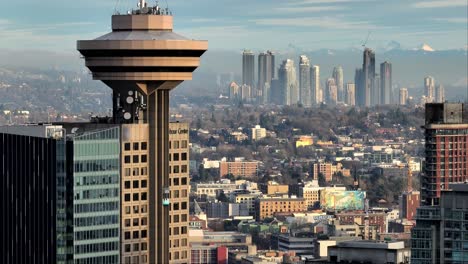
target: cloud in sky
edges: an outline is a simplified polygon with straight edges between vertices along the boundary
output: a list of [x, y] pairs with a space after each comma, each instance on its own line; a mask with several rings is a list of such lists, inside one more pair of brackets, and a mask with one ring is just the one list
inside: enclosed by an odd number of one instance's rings
[[[211, 49], [241, 49], [247, 47], [260, 47], [276, 49], [287, 48], [290, 43], [309, 49], [335, 48], [347, 48], [361, 42], [369, 30], [373, 30], [370, 42], [386, 43], [391, 40], [396, 40], [406, 47], [425, 42], [431, 43], [438, 42], [438, 49], [459, 48], [465, 46], [467, 37], [466, 22], [466, 8], [447, 8], [465, 6], [467, 0], [419, 0], [415, 1], [401, 0], [382, 1], [376, 0], [255, 0], [244, 1], [222, 0], [197, 0], [196, 4], [183, 0], [167, 0], [174, 14], [175, 31], [191, 37], [209, 40]], [[100, 36], [97, 32], [107, 33], [110, 29], [109, 21], [115, 7], [121, 12], [136, 7], [136, 1], [120, 1], [119, 5], [115, 5], [115, 0], [104, 0], [96, 2], [92, 0], [73, 1], [65, 5], [63, 1], [55, 0], [23, 0], [19, 2], [0, 1], [0, 35], [2, 35], [1, 48], [21, 48], [29, 42], [46, 47], [51, 46], [51, 41], [57, 41], [56, 48], [62, 46], [62, 50], [76, 50], [74, 41], [59, 41], [60, 37], [67, 39], [71, 36], [88, 36], [92, 38]], [[428, 29], [437, 32], [422, 39]], [[15, 8], [25, 12], [9, 12]], [[66, 8], [74, 12], [60, 12]], [[444, 35], [444, 40], [440, 39], [437, 34]], [[448, 7], [434, 9], [429, 7]], [[166, 2], [159, 1], [164, 7]], [[43, 40], [35, 36], [44, 36]], [[17, 45], [13, 39], [18, 39]]]
[[340, 10], [344, 9], [344, 7], [336, 6], [305, 6], [307, 7], [302, 6], [300, 7], [279, 7], [274, 9], [282, 13], [286, 12], [289, 13], [307, 13], [316, 12], [329, 11]]
[[374, 25], [369, 24], [369, 22], [365, 21], [349, 21], [338, 18], [332, 17], [301, 17], [297, 18], [283, 18], [261, 19], [251, 20], [259, 25], [276, 26], [283, 26], [306, 27], [320, 28], [331, 29], [341, 29], [345, 30], [354, 29], [367, 29], [365, 30], [374, 29], [378, 28]]
[[320, 4], [325, 4], [342, 3], [361, 2], [376, 1], [374, 0], [300, 0], [298, 1], [288, 1], [288, 4], [293, 5], [301, 5]]
[[412, 6], [416, 8], [436, 8], [453, 7], [468, 6], [468, 1], [466, 0], [439, 0], [435, 1], [425, 1], [414, 3]]
[[450, 18], [434, 18], [435, 21], [444, 22], [453, 23], [457, 23], [468, 24], [468, 18], [464, 17], [452, 17]]

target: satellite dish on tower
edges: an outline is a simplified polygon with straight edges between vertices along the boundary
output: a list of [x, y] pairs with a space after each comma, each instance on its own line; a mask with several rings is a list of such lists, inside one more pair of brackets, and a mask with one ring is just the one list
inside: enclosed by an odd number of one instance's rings
[[134, 98], [130, 96], [126, 98], [126, 103], [128, 104], [132, 104], [134, 102]]
[[132, 116], [129, 112], [125, 112], [127, 113], [124, 113], [124, 119], [126, 120], [130, 120]]
[[79, 129], [80, 128], [75, 127], [71, 129], [71, 134], [75, 134]]

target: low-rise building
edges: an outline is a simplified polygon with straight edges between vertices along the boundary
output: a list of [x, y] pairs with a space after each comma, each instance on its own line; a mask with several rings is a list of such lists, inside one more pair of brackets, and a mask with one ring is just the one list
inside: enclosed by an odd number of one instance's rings
[[305, 203], [308, 210], [315, 208], [319, 208], [320, 206], [320, 191], [324, 189], [324, 187], [320, 187], [317, 180], [313, 180], [313, 181], [304, 183], [304, 186], [299, 188], [299, 197], [303, 198], [305, 199]]
[[223, 219], [235, 216], [248, 216], [249, 214], [247, 204], [234, 203], [220, 202], [210, 202], [206, 204], [207, 217], [210, 218], [221, 218]]
[[305, 198], [298, 198], [294, 196], [289, 197], [286, 195], [282, 197], [263, 197], [256, 200], [255, 210], [256, 214], [256, 220], [260, 221], [268, 217], [271, 217], [275, 215], [275, 213], [290, 212], [303, 212], [307, 210], [305, 203]]
[[228, 248], [224, 246], [212, 245], [201, 245], [200, 244], [191, 246], [191, 253], [190, 264], [228, 264]]
[[387, 223], [386, 218], [386, 214], [384, 213], [369, 213], [367, 214], [363, 212], [345, 212], [343, 213], [336, 213], [335, 216], [339, 223], [343, 225], [352, 225], [356, 223], [360, 225], [364, 225], [366, 217], [368, 217], [369, 225], [378, 226], [378, 232], [381, 233], [386, 233], [387, 230], [386, 225]]
[[277, 249], [281, 251], [293, 251], [299, 256], [309, 256], [313, 257], [315, 253], [315, 246], [317, 238], [313, 237], [313, 234], [309, 233], [299, 233], [294, 235], [286, 234], [277, 234], [272, 236], [272, 245], [275, 249], [277, 244]]
[[277, 195], [288, 194], [289, 192], [289, 185], [283, 185], [278, 183], [274, 181], [269, 181], [265, 184], [260, 184], [260, 190], [263, 194], [268, 195]]
[[222, 192], [226, 193], [227, 194], [237, 189], [236, 184], [232, 183], [223, 183], [217, 182], [219, 183], [199, 183], [194, 185], [194, 190], [197, 195], [205, 195], [213, 197], [215, 197], [221, 193]]
[[261, 193], [239, 193], [234, 192], [230, 194], [230, 201], [239, 204], [245, 204], [249, 213], [249, 215], [255, 215], [255, 202], [258, 197], [261, 196]]
[[220, 176], [223, 177], [227, 175], [231, 175], [237, 177], [253, 177], [257, 176], [259, 166], [259, 162], [257, 161], [233, 161], [229, 162], [227, 161], [223, 161], [221, 162], [220, 163]]
[[364, 241], [346, 241], [337, 243], [337, 245], [328, 247], [328, 261], [335, 263], [405, 263], [409, 263], [410, 259], [410, 248], [405, 248], [404, 241], [390, 242]]
[[246, 249], [250, 246], [252, 246], [252, 236], [249, 234], [245, 234], [237, 232], [215, 232], [203, 230], [194, 230], [189, 230], [190, 243], [192, 248], [197, 246], [204, 245], [209, 245], [224, 246], [228, 248], [237, 249]]
[[313, 137], [312, 136], [302, 135], [304, 136], [299, 136], [295, 144], [296, 148], [303, 147], [312, 146], [314, 143]]

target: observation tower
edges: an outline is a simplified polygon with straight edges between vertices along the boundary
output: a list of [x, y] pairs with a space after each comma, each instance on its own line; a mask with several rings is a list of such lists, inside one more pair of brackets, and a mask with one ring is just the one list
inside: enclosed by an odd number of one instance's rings
[[86, 65], [92, 73], [93, 79], [102, 81], [113, 90], [113, 113], [112, 122], [116, 124], [143, 124], [140, 129], [147, 129], [143, 133], [148, 134], [149, 202], [149, 263], [169, 263], [169, 207], [167, 203], [169, 182], [169, 92], [184, 81], [192, 79], [192, 73], [200, 65], [200, 56], [208, 49], [208, 42], [189, 39], [173, 32], [173, 16], [167, 8], [162, 9], [157, 5], [153, 7], [149, 6], [145, 0], [139, 0], [138, 9], [130, 11], [126, 14], [112, 15], [112, 32], [92, 40], [81, 40], [77, 42], [77, 48], [84, 58]]

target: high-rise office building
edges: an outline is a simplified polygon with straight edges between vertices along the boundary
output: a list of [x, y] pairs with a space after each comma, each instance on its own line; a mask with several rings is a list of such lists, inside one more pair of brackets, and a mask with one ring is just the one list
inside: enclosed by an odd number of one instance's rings
[[347, 83], [346, 86], [345, 99], [345, 103], [350, 106], [355, 106], [355, 84], [353, 83]]
[[271, 93], [270, 90], [271, 86], [271, 82], [275, 77], [275, 56], [272, 51], [267, 51], [267, 52], [259, 54], [258, 59], [258, 90], [262, 92], [262, 103], [266, 104], [270, 102], [270, 97]]
[[170, 162], [169, 166], [170, 176], [170, 215], [170, 222], [169, 226], [170, 230], [170, 263], [189, 263], [190, 255], [188, 226], [189, 228], [189, 191], [190, 187], [189, 166], [189, 127], [188, 123], [170, 122], [169, 135], [169, 148]]
[[2, 204], [2, 240], [1, 253], [2, 263], [118, 263], [120, 259], [120, 173], [120, 148], [119, 144], [120, 130], [118, 126], [109, 124], [69, 124], [67, 128], [61, 125], [37, 125], [0, 127], [0, 173], [4, 182], [2, 192], [7, 197]]
[[416, 221], [416, 225], [411, 231], [411, 264], [418, 264], [458, 263], [468, 263], [468, 239], [466, 229], [468, 225], [468, 183], [458, 184], [450, 184], [446, 190], [441, 191], [440, 196], [440, 204], [433, 206], [422, 206], [417, 209]]
[[399, 104], [402, 105], [406, 105], [408, 102], [408, 92], [407, 88], [400, 88], [399, 93]]
[[380, 64], [380, 90], [381, 88], [380, 96], [381, 94], [380, 103], [383, 104], [391, 104], [393, 95], [392, 94], [392, 64], [386, 61]]
[[435, 101], [435, 81], [434, 77], [430, 76], [428, 76], [424, 78], [424, 85], [426, 100], [427, 103], [431, 103]]
[[301, 104], [305, 107], [311, 107], [312, 105], [312, 101], [311, 80], [311, 73], [310, 75], [311, 68], [309, 59], [305, 55], [301, 55], [303, 56], [300, 56], [299, 69], [299, 80], [300, 100]]
[[377, 91], [376, 92], [375, 85], [375, 53], [370, 48], [365, 48], [363, 55], [363, 66], [362, 70], [363, 94], [364, 97], [362, 101], [363, 105], [367, 107], [372, 105], [372, 99]]
[[337, 91], [337, 86], [335, 82], [335, 79], [331, 78], [329, 78], [326, 83], [326, 100], [327, 104], [334, 105], [336, 105], [337, 101], [338, 92]]
[[333, 73], [332, 76], [335, 81], [335, 83], [337, 87], [337, 92], [338, 96], [337, 97], [339, 102], [344, 102], [345, 98], [344, 100], [345, 95], [344, 90], [343, 70], [342, 66], [338, 66], [333, 69]]
[[438, 204], [441, 191], [448, 188], [449, 184], [468, 181], [468, 122], [463, 113], [464, 109], [464, 105], [459, 103], [433, 103], [431, 104], [426, 104], [425, 137], [425, 159], [424, 172], [421, 177], [421, 200], [423, 204], [430, 205]]
[[358, 106], [365, 106], [365, 89], [363, 77], [363, 70], [361, 69], [356, 69], [355, 72], [355, 81], [356, 97], [355, 101]]
[[317, 105], [322, 103], [323, 100], [321, 96], [322, 95], [321, 91], [320, 82], [320, 67], [317, 65], [313, 65], [311, 69], [311, 81], [312, 101], [313, 105]]
[[[2, 202], [0, 203], [2, 214], [0, 218], [0, 230], [2, 237], [0, 244], [0, 263], [65, 263], [66, 241], [66, 198], [64, 194], [65, 184], [64, 168], [65, 142], [36, 134], [27, 135], [27, 131], [23, 128], [21, 134], [16, 131], [11, 131], [13, 127], [8, 130], [0, 126], [0, 166]], [[50, 127], [49, 131], [55, 134], [55, 128]], [[62, 134], [57, 134], [55, 138], [61, 138]], [[43, 129], [46, 134], [47, 129]]]
[[[30, 205], [3, 208], [7, 215], [15, 216], [15, 210], [35, 221], [25, 221], [9, 222], [8, 228], [17, 227], [16, 232], [4, 232], [18, 238], [14, 240], [16, 246], [22, 245], [26, 249], [31, 245], [35, 245], [30, 254], [23, 254], [13, 251], [6, 245], [5, 263], [76, 263], [149, 263], [149, 208], [151, 204], [149, 197], [149, 176], [148, 172], [149, 140], [148, 134], [141, 130], [142, 124], [63, 123], [52, 125], [36, 125], [9, 127], [0, 127], [0, 157], [5, 157], [5, 163], [0, 164], [1, 175], [8, 175], [17, 179], [13, 188], [17, 194], [21, 194], [22, 188], [27, 188], [38, 198], [31, 205], [38, 206], [27, 214], [22, 211]], [[188, 263], [189, 258], [188, 237], [188, 193], [189, 187], [188, 164], [188, 123], [170, 123], [169, 133], [170, 165], [170, 181], [169, 185], [170, 199], [170, 259], [170, 263]], [[25, 153], [32, 155], [29, 162], [26, 155], [20, 162], [12, 162], [9, 157], [14, 158], [10, 153]], [[42, 230], [49, 232], [54, 238], [49, 240], [47, 235], [40, 235]], [[56, 205], [46, 214], [40, 213], [50, 205]], [[28, 230], [36, 230], [28, 240]], [[36, 245], [30, 241], [49, 242]], [[37, 221], [51, 216], [48, 222]], [[9, 141], [25, 143], [11, 145]]]
[[278, 71], [279, 86], [281, 102], [282, 105], [296, 105], [299, 101], [299, 89], [296, 76], [296, 71], [293, 60], [288, 59], [283, 61]]
[[436, 88], [436, 101], [437, 103], [441, 103], [445, 102], [445, 89], [443, 85], [439, 84]]
[[[128, 14], [112, 16], [112, 32], [94, 40], [78, 41], [78, 49], [86, 61], [86, 66], [92, 71], [94, 80], [100, 80], [113, 89], [113, 115], [111, 123], [129, 125], [136, 135], [147, 138], [145, 151], [134, 154], [125, 155], [123, 163], [130, 166], [132, 172], [139, 168], [147, 172], [147, 192], [146, 197], [148, 201], [147, 222], [147, 249], [142, 249], [143, 244], [134, 243], [137, 232], [140, 237], [143, 229], [132, 230], [128, 242], [123, 236], [121, 257], [122, 263], [145, 263], [168, 263], [176, 259], [171, 253], [169, 234], [172, 235], [170, 225], [170, 207], [176, 205], [170, 202], [169, 129], [169, 91], [185, 80], [191, 80], [193, 71], [199, 66], [199, 58], [207, 49], [208, 45], [207, 41], [199, 41], [185, 38], [173, 32], [173, 18], [167, 10], [156, 7], [149, 7], [144, 0], [140, 0], [140, 8]], [[245, 54], [245, 78], [243, 82], [253, 86], [253, 56]], [[127, 197], [123, 196], [124, 202], [140, 202], [144, 192], [139, 188], [133, 188], [133, 181]], [[130, 219], [132, 229], [144, 222], [144, 214], [139, 207], [137, 217], [124, 218], [124, 227]], [[121, 141], [135, 143], [133, 139], [124, 133]], [[146, 155], [146, 162], [141, 160]]]
[[242, 85], [247, 85], [251, 87], [251, 89], [255, 89], [255, 57], [254, 53], [250, 50], [244, 50], [242, 56]]

